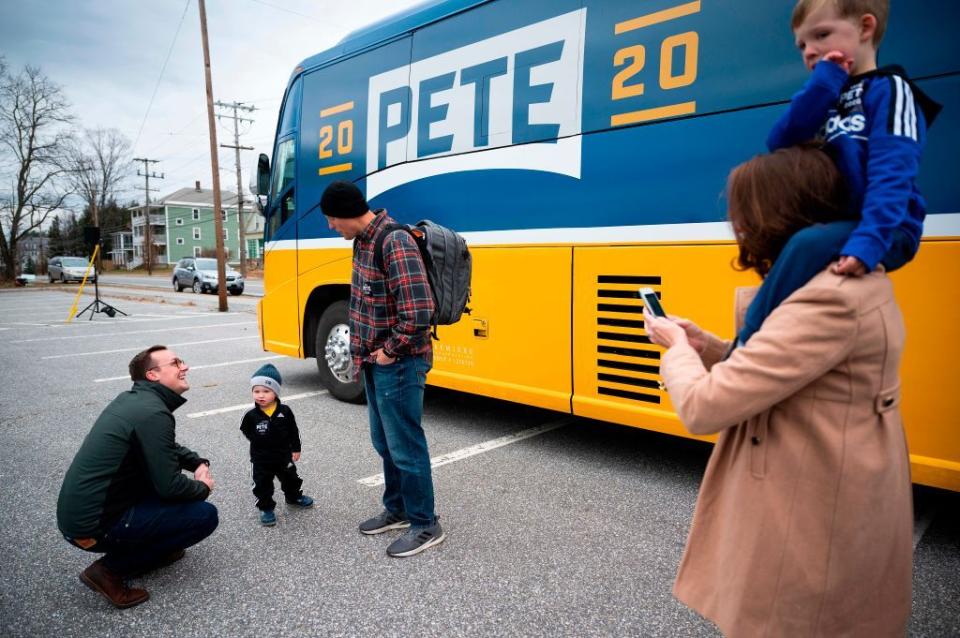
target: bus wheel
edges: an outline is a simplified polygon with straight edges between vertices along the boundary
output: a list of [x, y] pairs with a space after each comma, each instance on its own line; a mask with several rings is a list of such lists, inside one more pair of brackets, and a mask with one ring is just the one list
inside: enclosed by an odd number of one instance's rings
[[342, 300], [333, 303], [325, 310], [319, 321], [316, 334], [315, 349], [318, 368], [323, 386], [336, 398], [349, 403], [363, 403], [365, 400], [363, 382], [353, 379], [353, 365], [350, 353], [350, 334], [348, 322], [348, 301]]

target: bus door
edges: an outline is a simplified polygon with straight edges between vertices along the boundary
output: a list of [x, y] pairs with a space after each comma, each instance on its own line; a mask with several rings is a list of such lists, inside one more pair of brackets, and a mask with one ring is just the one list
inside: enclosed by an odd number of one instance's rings
[[268, 350], [291, 356], [302, 357], [299, 303], [297, 292], [297, 246], [296, 205], [297, 124], [300, 108], [301, 82], [298, 78], [291, 86], [284, 104], [273, 161], [270, 192], [266, 214], [264, 265], [264, 297], [260, 305], [264, 347]]

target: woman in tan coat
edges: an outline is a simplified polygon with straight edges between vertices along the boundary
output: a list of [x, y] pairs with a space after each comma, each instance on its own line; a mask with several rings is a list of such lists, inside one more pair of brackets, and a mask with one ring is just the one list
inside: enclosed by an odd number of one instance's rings
[[[905, 330], [889, 279], [881, 269], [860, 278], [837, 275], [826, 269], [780, 304], [745, 345], [736, 348], [685, 320], [656, 318], [644, 313], [650, 340], [667, 348], [660, 365], [665, 386], [682, 422], [694, 434], [721, 433], [704, 475], [687, 544], [674, 587], [674, 596], [715, 623], [728, 636], [903, 636], [910, 611], [912, 560], [912, 503], [908, 455], [899, 411], [900, 389], [898, 371]], [[831, 161], [818, 150], [794, 148], [755, 158], [732, 171], [729, 186], [729, 213], [740, 247], [740, 265], [764, 275], [791, 234], [810, 224], [839, 218], [840, 179]], [[737, 330], [753, 294], [756, 289], [737, 291]]]

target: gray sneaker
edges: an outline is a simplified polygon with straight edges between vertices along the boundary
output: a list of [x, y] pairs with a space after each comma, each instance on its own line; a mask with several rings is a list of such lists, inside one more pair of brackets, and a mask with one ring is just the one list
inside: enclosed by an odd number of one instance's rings
[[402, 536], [391, 544], [386, 550], [388, 555], [392, 557], [407, 557], [415, 555], [432, 546], [437, 545], [446, 538], [439, 521], [436, 521], [433, 525], [425, 527], [412, 527]]
[[395, 514], [385, 510], [382, 513], [359, 524], [359, 531], [364, 534], [369, 535], [376, 535], [390, 530], [406, 528], [410, 526], [410, 521], [406, 518], [405, 514]]

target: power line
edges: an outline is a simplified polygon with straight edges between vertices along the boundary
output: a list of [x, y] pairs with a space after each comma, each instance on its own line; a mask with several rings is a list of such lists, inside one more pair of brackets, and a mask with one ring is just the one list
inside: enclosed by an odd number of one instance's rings
[[324, 22], [319, 18], [313, 16], [301, 13], [279, 6], [266, 2], [262, 0], [252, 0], [252, 1], [265, 6], [281, 11], [302, 17], [304, 17], [317, 22]]
[[148, 117], [161, 82], [166, 68], [173, 51], [178, 36], [184, 21], [191, 0], [187, 0], [182, 14], [162, 68], [146, 111], [142, 121], [136, 138], [132, 148], [136, 149], [138, 143], [142, 133], [145, 124]]

